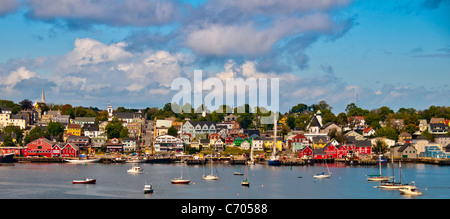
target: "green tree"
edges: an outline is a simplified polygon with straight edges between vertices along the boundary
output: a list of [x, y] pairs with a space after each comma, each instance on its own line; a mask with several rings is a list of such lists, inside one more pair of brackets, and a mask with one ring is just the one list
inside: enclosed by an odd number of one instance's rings
[[5, 146], [16, 146], [11, 135], [7, 134], [5, 134], [4, 137], [2, 145]]
[[391, 127], [384, 127], [377, 130], [375, 135], [378, 137], [385, 137], [394, 140], [398, 140], [398, 135], [397, 130]]
[[59, 122], [50, 122], [48, 124], [46, 132], [48, 133], [48, 136], [53, 137], [58, 137], [62, 136], [64, 132], [65, 126]]
[[114, 116], [111, 122], [108, 123], [105, 128], [108, 139], [116, 138], [120, 138], [120, 134], [123, 128], [122, 121], [121, 121], [115, 116]]
[[43, 130], [39, 127], [35, 127], [26, 135], [24, 141], [25, 139], [25, 144], [27, 144], [41, 137], [48, 137]]
[[372, 149], [373, 152], [377, 154], [383, 154], [388, 151], [388, 145], [385, 141], [381, 139], [377, 139], [375, 142], [375, 144]]
[[177, 137], [178, 133], [178, 130], [172, 125], [168, 130], [168, 135], [170, 135], [176, 137]]

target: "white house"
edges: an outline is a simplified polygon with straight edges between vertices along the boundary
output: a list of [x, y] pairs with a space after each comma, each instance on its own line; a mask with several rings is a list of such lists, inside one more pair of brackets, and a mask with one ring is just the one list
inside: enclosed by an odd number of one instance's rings
[[262, 139], [259, 136], [254, 138], [253, 137], [251, 146], [253, 149], [253, 151], [263, 151], [264, 149], [264, 144]]
[[170, 135], [162, 135], [155, 138], [155, 140], [154, 147], [156, 152], [160, 152], [179, 151], [184, 151], [184, 141], [180, 139]]

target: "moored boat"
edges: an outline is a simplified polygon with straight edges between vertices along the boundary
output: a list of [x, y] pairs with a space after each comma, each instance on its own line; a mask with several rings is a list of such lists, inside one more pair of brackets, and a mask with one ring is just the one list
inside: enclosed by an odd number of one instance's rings
[[153, 193], [153, 189], [152, 185], [148, 184], [150, 185], [144, 185], [144, 190], [143, 188], [144, 194]]
[[132, 168], [127, 170], [127, 174], [128, 173], [138, 174], [143, 173], [143, 169], [140, 167], [136, 165], [133, 165]]
[[322, 173], [317, 174], [313, 176], [313, 178], [318, 179], [323, 179], [330, 178], [331, 175], [327, 174], [326, 175], [323, 171]]
[[91, 179], [87, 178], [83, 180], [73, 180], [72, 183], [75, 184], [94, 184], [96, 183], [96, 179]]
[[399, 189], [400, 193], [404, 195], [408, 195], [415, 196], [421, 195], [423, 194], [417, 187], [413, 186], [409, 186], [409, 187]]
[[74, 164], [78, 164], [93, 163], [97, 162], [101, 159], [68, 159], [64, 160], [64, 161]]

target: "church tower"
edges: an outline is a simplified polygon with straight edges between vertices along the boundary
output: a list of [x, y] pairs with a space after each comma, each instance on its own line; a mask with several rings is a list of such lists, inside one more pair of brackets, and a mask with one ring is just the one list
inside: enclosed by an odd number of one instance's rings
[[44, 88], [42, 88], [41, 101], [41, 103], [45, 103], [45, 99]]
[[113, 115], [113, 106], [108, 103], [107, 109], [108, 115], [108, 121], [112, 121]]

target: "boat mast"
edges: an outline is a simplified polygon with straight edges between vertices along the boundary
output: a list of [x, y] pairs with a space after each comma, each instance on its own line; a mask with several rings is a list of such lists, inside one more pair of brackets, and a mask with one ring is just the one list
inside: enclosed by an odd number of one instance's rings
[[277, 123], [276, 114], [277, 114], [275, 111], [274, 116], [274, 132], [273, 147], [273, 151], [272, 156], [274, 160], [276, 156], [276, 147], [277, 139], [276, 141], [277, 137]]

